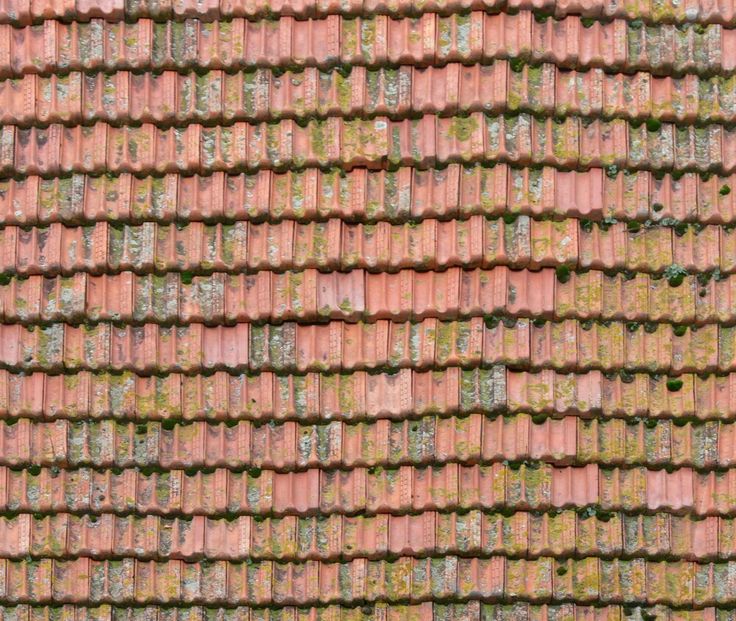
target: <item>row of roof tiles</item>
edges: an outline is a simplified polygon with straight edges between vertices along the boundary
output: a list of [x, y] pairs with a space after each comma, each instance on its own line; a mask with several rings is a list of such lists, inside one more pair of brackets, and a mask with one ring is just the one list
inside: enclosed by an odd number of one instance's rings
[[610, 468], [592, 464], [581, 467], [556, 467], [540, 462], [463, 466], [455, 463], [417, 467], [408, 465], [395, 468], [355, 468], [347, 470], [310, 469], [305, 471], [281, 473], [272, 470], [238, 471], [226, 469], [153, 471], [137, 469], [66, 469], [39, 467], [16, 470], [0, 465], [0, 510], [7, 512], [51, 512], [231, 516], [242, 514], [302, 515], [408, 513], [433, 510], [448, 511], [476, 509], [541, 511], [590, 506], [591, 511], [668, 512], [698, 516], [733, 516], [736, 510], [731, 499], [736, 491], [736, 469], [701, 473], [689, 468], [651, 470], [644, 467]]
[[344, 606], [332, 605], [309, 607], [269, 607], [265, 608], [244, 606], [223, 608], [192, 605], [159, 607], [155, 606], [76, 606], [68, 603], [52, 606], [19, 604], [1, 606], [0, 611], [5, 621], [434, 621], [625, 621], [635, 614], [652, 616], [659, 621], [733, 621], [736, 615], [732, 609], [709, 607], [695, 609], [691, 607], [673, 609], [661, 604], [653, 606], [607, 604], [591, 605], [570, 603], [548, 604], [533, 604], [518, 600], [512, 603], [498, 604], [470, 600], [462, 603], [426, 602], [419, 604], [390, 604], [382, 603]]
[[208, 20], [220, 20], [232, 17], [245, 17], [252, 18], [279, 15], [292, 15], [300, 18], [336, 14], [349, 15], [372, 14], [384, 14], [397, 17], [424, 11], [444, 14], [474, 10], [490, 11], [504, 9], [510, 12], [521, 10], [538, 10], [541, 14], [561, 17], [577, 13], [588, 17], [640, 19], [655, 23], [688, 22], [732, 24], [735, 8], [726, 1], [690, 0], [686, 2], [645, 0], [621, 5], [613, 0], [542, 0], [429, 0], [418, 5], [407, 2], [391, 2], [384, 0], [322, 0], [315, 2], [300, 0], [30, 0], [4, 0], [0, 6], [3, 10], [0, 23], [26, 24], [40, 20], [57, 19], [72, 19], [82, 21], [98, 18], [110, 20], [133, 20], [143, 18], [166, 20], [193, 18]]
[[717, 224], [736, 222], [736, 177], [700, 176], [694, 173], [654, 175], [647, 170], [613, 174], [596, 167], [583, 172], [564, 172], [551, 167], [517, 168], [502, 164], [494, 166], [448, 164], [446, 168], [426, 170], [406, 167], [393, 171], [356, 168], [348, 172], [314, 168], [280, 173], [269, 170], [237, 175], [218, 171], [209, 176], [181, 176], [172, 173], [161, 177], [136, 177], [129, 173], [99, 176], [76, 174], [61, 178], [44, 179], [37, 176], [0, 181], [0, 224], [29, 226], [61, 222], [70, 224], [108, 220], [123, 222], [157, 221], [270, 220], [320, 220], [335, 218], [351, 221], [405, 221], [411, 219], [463, 219], [475, 214], [498, 216], [510, 213], [537, 216], [576, 217], [600, 220], [607, 218], [658, 222], [671, 220]]
[[591, 516], [570, 510], [549, 513], [521, 512], [506, 515], [473, 510], [461, 513], [439, 513], [431, 511], [412, 515], [345, 516], [256, 518], [249, 516], [221, 519], [196, 516], [184, 519], [154, 516], [74, 515], [64, 513], [47, 516], [23, 514], [0, 518], [0, 549], [4, 558], [21, 559], [29, 556], [52, 558], [76, 557], [199, 560], [330, 560], [360, 558], [380, 559], [393, 556], [490, 555], [533, 558], [548, 555], [559, 557], [559, 567], [575, 567], [565, 557], [613, 557], [696, 560], [724, 560], [736, 558], [736, 519], [713, 517], [700, 519], [663, 513], [652, 515], [632, 515], [615, 512]]
[[698, 325], [712, 323], [735, 324], [736, 277], [732, 276], [699, 284], [695, 276], [684, 277], [681, 286], [673, 287], [668, 280], [639, 273], [629, 279], [626, 275], [607, 275], [599, 270], [573, 274], [563, 283], [549, 267], [538, 271], [512, 271], [503, 266], [487, 270], [462, 270], [454, 267], [442, 272], [367, 273], [362, 270], [323, 273], [313, 269], [279, 274], [264, 270], [252, 275], [215, 274], [190, 277], [172, 271], [162, 276], [139, 276], [130, 272], [99, 276], [77, 273], [70, 277], [41, 277], [15, 278], [0, 287], [0, 317], [5, 323], [96, 322], [177, 324], [202, 323], [209, 325], [240, 322], [322, 321], [329, 318], [350, 321], [453, 319], [493, 315], [530, 318], [538, 321], [574, 318], [586, 321], [666, 322]]
[[652, 76], [648, 73], [608, 74], [600, 68], [585, 72], [564, 71], [552, 64], [519, 67], [502, 59], [488, 65], [451, 63], [441, 67], [421, 68], [403, 65], [397, 69], [353, 67], [347, 75], [341, 70], [322, 72], [314, 68], [280, 74], [267, 69], [229, 74], [217, 69], [202, 74], [167, 71], [159, 74], [127, 72], [40, 76], [31, 73], [18, 80], [0, 80], [0, 123], [22, 125], [90, 122], [179, 124], [189, 122], [261, 121], [286, 118], [344, 115], [350, 116], [379, 115], [401, 116], [435, 113], [445, 116], [459, 113], [521, 111], [552, 116], [570, 114], [597, 117], [618, 117], [633, 120], [654, 119], [682, 123], [705, 122], [730, 123], [736, 113], [733, 77], [716, 76], [706, 79], [690, 73], [680, 78]]
[[566, 573], [557, 573], [558, 563], [548, 556], [533, 560], [512, 560], [496, 556], [488, 559], [448, 557], [438, 559], [417, 559], [403, 556], [391, 561], [373, 561], [362, 559], [339, 563], [310, 561], [300, 564], [263, 561], [246, 564], [217, 561], [210, 563], [161, 562], [126, 559], [122, 561], [97, 561], [85, 558], [76, 560], [1, 561], [5, 576], [4, 599], [10, 603], [115, 603], [158, 604], [181, 603], [216, 605], [250, 604], [255, 606], [379, 602], [401, 603], [440, 600], [461, 601], [473, 598], [493, 601], [521, 599], [536, 602], [566, 602], [574, 599], [582, 603], [667, 604], [678, 606], [732, 605], [734, 598], [732, 581], [733, 563], [654, 562], [641, 560], [606, 560], [587, 558], [564, 563]]
[[595, 371], [580, 375], [560, 375], [550, 371], [534, 374], [507, 372], [508, 376], [499, 370], [459, 371], [456, 367], [440, 372], [426, 373], [404, 370], [394, 374], [368, 375], [362, 372], [338, 376], [276, 376], [266, 373], [251, 377], [231, 376], [224, 372], [192, 377], [171, 374], [164, 377], [138, 377], [124, 373], [120, 376], [83, 372], [67, 376], [0, 372], [2, 413], [12, 416], [85, 418], [118, 417], [148, 420], [170, 416], [184, 420], [242, 418], [258, 420], [270, 419], [329, 420], [335, 418], [349, 420], [378, 417], [400, 418], [442, 411], [451, 414], [475, 412], [493, 413], [506, 406], [509, 410], [551, 414], [575, 413], [585, 415], [593, 412], [611, 416], [683, 417], [731, 420], [736, 414], [736, 398], [734, 376], [695, 378], [689, 375], [680, 376], [683, 386], [675, 392], [668, 391], [665, 382], [646, 375], [608, 378]]
[[580, 117], [538, 118], [527, 114], [492, 116], [478, 112], [466, 117], [439, 117], [434, 114], [395, 122], [384, 116], [366, 120], [331, 117], [323, 121], [308, 121], [304, 127], [289, 119], [277, 123], [249, 125], [240, 121], [229, 127], [208, 127], [197, 124], [163, 129], [151, 124], [116, 127], [101, 123], [88, 127], [65, 128], [57, 123], [46, 128], [21, 128], [7, 125], [0, 128], [0, 173], [7, 175], [30, 175], [53, 176], [74, 173], [133, 173], [137, 175], [267, 169], [336, 166], [349, 170], [360, 165], [372, 168], [413, 165], [424, 168], [439, 164], [493, 161], [523, 165], [549, 165], [565, 169], [576, 168], [583, 170], [601, 167], [638, 170], [710, 172], [729, 175], [736, 171], [736, 130], [717, 125], [678, 127], [672, 124], [634, 126], [622, 120], [588, 122]]
[[322, 271], [359, 270], [394, 272], [405, 271], [403, 290], [413, 280], [446, 276], [411, 276], [412, 270], [445, 270], [449, 268], [509, 268], [538, 270], [544, 266], [586, 270], [629, 271], [671, 276], [716, 272], [721, 277], [736, 271], [736, 234], [730, 226], [673, 224], [647, 226], [619, 223], [601, 226], [571, 218], [559, 221], [531, 219], [527, 216], [489, 219], [479, 215], [465, 220], [424, 220], [419, 223], [348, 224], [338, 219], [306, 223], [290, 220], [272, 224], [239, 221], [233, 224], [205, 224], [201, 222], [169, 224], [147, 223], [133, 225], [99, 222], [89, 226], [66, 226], [56, 222], [44, 227], [7, 226], [0, 229], [0, 269], [6, 282], [13, 275], [69, 276], [85, 272], [93, 274], [128, 272], [139, 274], [168, 271], [185, 272], [185, 281], [199, 273], [226, 272], [237, 275], [270, 270], [278, 272], [318, 269]]
[[380, 418], [402, 419], [441, 412], [449, 416], [474, 412], [493, 414], [503, 410], [551, 415], [572, 414], [587, 416], [598, 413], [608, 417], [667, 417], [709, 420], [733, 420], [736, 416], [736, 375], [699, 377], [680, 375], [681, 389], [671, 392], [663, 379], [643, 374], [607, 377], [597, 371], [574, 375], [544, 371], [536, 373], [506, 371], [499, 368], [464, 371], [451, 367], [443, 371], [419, 372], [406, 369], [393, 373], [335, 375], [275, 376], [268, 372], [253, 376], [233, 376], [224, 372], [194, 376], [171, 375], [140, 377], [125, 372], [120, 375], [94, 374], [83, 371], [73, 375], [15, 374], [0, 370], [0, 411], [4, 416], [40, 418], [127, 418], [141, 420], [202, 420], [248, 419], [258, 421], [298, 420], [303, 421], [340, 420], [352, 421]]
[[450, 415], [477, 413], [494, 414], [505, 411], [552, 415], [573, 414], [582, 416], [684, 418], [731, 421], [736, 417], [736, 375], [699, 377], [686, 374], [678, 377], [683, 383], [679, 390], [670, 391], [662, 378], [641, 374], [606, 377], [597, 371], [581, 374], [558, 374], [552, 371], [533, 373], [508, 371], [500, 368], [463, 371], [453, 367], [442, 371], [420, 372], [406, 369], [393, 373], [368, 374], [361, 371], [344, 375], [276, 376], [268, 372], [253, 376], [233, 376], [223, 371], [208, 375], [185, 376], [178, 374], [140, 377], [126, 372], [116, 375], [81, 371], [72, 375], [18, 374], [0, 370], [0, 413], [10, 417], [90, 419], [113, 417], [138, 420], [192, 420], [319, 421], [339, 420], [352, 421], [381, 418], [401, 419], [439, 413]]
[[417, 369], [488, 366], [496, 364], [532, 369], [625, 371], [680, 374], [689, 373], [730, 372], [736, 370], [736, 328], [712, 324], [679, 332], [666, 323], [642, 327], [621, 322], [586, 323], [570, 320], [540, 324], [524, 319], [490, 322], [478, 317], [460, 321], [442, 321], [430, 318], [416, 323], [379, 320], [371, 324], [337, 321], [307, 325], [288, 323], [262, 326], [242, 323], [235, 326], [208, 327], [198, 323], [176, 328], [149, 324], [139, 326], [51, 324], [43, 327], [14, 324], [0, 325], [0, 357], [5, 367], [26, 371], [103, 370], [149, 373], [226, 371], [327, 372], [413, 368]]
[[336, 15], [301, 21], [289, 16], [274, 20], [249, 21], [241, 18], [207, 23], [192, 19], [177, 23], [170, 21], [158, 23], [145, 19], [130, 23], [93, 20], [89, 23], [46, 21], [40, 25], [17, 28], [0, 24], [0, 77], [17, 76], [27, 73], [60, 73], [79, 70], [239, 69], [260, 66], [317, 66], [323, 68], [343, 64], [357, 65], [470, 63], [518, 57], [537, 62], [552, 62], [561, 66], [653, 71], [658, 73], [679, 72], [712, 73], [729, 72], [736, 68], [736, 29], [725, 29], [718, 25], [662, 25], [652, 28], [619, 19], [607, 22], [587, 21], [576, 16], [556, 20], [536, 20], [530, 11], [494, 14], [477, 11], [444, 17], [428, 12], [417, 18], [377, 16], [348, 19]]
[[587, 463], [707, 468], [724, 468], [736, 465], [736, 424], [715, 421], [700, 423], [650, 419], [629, 421], [619, 418], [605, 419], [572, 417], [538, 419], [527, 414], [492, 418], [475, 413], [463, 418], [430, 416], [411, 420], [393, 421], [386, 419], [355, 423], [336, 421], [319, 424], [301, 424], [291, 421], [260, 426], [244, 420], [234, 425], [177, 422], [119, 423], [108, 419], [79, 424], [65, 420], [33, 423], [27, 419], [0, 423], [0, 464], [10, 466], [61, 466], [195, 468], [263, 468], [289, 470], [312, 468], [371, 467], [453, 462], [474, 463], [478, 462], [542, 460], [558, 464]]

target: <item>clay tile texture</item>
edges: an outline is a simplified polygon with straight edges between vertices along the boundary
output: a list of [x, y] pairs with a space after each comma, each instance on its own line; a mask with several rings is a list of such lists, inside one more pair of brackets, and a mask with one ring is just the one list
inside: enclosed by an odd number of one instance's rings
[[730, 0], [0, 0], [0, 621], [736, 621], [736, 2]]

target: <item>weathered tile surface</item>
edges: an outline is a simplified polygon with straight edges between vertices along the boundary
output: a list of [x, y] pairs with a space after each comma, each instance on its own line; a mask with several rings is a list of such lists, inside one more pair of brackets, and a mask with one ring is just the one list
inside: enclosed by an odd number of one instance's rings
[[736, 191], [736, 3], [725, 0], [0, 0], [0, 621], [731, 621], [736, 615]]

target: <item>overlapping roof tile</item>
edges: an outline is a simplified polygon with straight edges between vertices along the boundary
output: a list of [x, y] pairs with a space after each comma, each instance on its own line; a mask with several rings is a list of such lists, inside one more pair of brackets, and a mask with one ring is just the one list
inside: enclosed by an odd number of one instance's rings
[[736, 612], [736, 191], [736, 4], [724, 0], [0, 0], [0, 621], [731, 621]]

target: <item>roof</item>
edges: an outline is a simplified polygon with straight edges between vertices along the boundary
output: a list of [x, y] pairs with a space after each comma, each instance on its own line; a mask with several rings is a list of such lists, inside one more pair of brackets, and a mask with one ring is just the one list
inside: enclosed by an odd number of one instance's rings
[[736, 6], [729, 0], [277, 0], [0, 0], [0, 615], [8, 621], [533, 621], [723, 621], [736, 619], [736, 85]]

